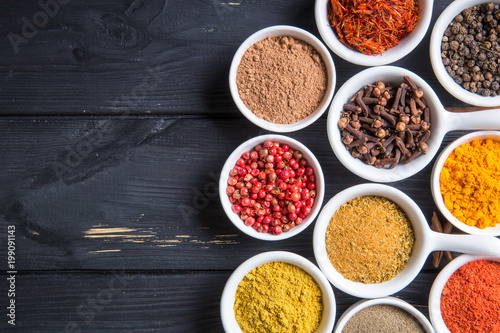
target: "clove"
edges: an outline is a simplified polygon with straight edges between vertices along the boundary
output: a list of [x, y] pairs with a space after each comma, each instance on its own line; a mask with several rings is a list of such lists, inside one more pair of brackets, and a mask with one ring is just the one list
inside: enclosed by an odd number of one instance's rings
[[343, 107], [342, 116], [337, 125], [342, 132], [342, 141], [353, 157], [358, 158], [365, 162], [378, 168], [386, 167], [392, 168], [401, 163], [409, 163], [422, 154], [426, 153], [428, 149], [426, 142], [430, 134], [430, 112], [423, 96], [423, 90], [417, 87], [410, 77], [404, 77], [403, 82], [398, 86], [393, 86], [379, 81], [359, 89]]

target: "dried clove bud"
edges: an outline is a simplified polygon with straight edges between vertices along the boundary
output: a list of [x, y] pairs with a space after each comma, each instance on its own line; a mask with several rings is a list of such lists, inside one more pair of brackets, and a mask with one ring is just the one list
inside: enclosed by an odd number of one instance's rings
[[364, 162], [379, 168], [385, 167], [393, 168], [400, 163], [408, 163], [427, 151], [428, 147], [425, 142], [429, 137], [430, 122], [429, 121], [430, 113], [423, 98], [423, 90], [419, 89], [409, 77], [404, 77], [404, 81], [398, 86], [392, 86], [380, 81], [362, 88], [356, 92], [342, 110], [342, 117], [348, 120], [339, 119], [338, 126], [342, 133], [342, 141], [353, 157], [359, 158]]

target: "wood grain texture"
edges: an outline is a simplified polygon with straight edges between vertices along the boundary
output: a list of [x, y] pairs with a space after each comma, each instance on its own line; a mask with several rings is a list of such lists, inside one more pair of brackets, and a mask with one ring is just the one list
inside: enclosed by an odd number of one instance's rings
[[[22, 332], [116, 332], [166, 332], [173, 333], [182, 332], [215, 333], [222, 332], [219, 304], [224, 285], [231, 272], [227, 271], [210, 272], [202, 271], [131, 271], [116, 270], [99, 272], [89, 271], [39, 272], [20, 274], [16, 278], [19, 292], [16, 296], [19, 322], [16, 329]], [[435, 274], [423, 271], [412, 284], [412, 288], [408, 288], [393, 296], [406, 300], [426, 315], [427, 297], [430, 287], [428, 282]], [[351, 305], [359, 299], [345, 294], [334, 288], [337, 309], [336, 320]]]
[[[0, 177], [4, 225], [16, 223], [24, 238], [20, 240], [19, 269], [124, 269], [132, 267], [139, 269], [234, 269], [242, 259], [240, 255], [219, 260], [235, 250], [245, 257], [269, 249], [267, 242], [258, 242], [239, 232], [229, 221], [222, 210], [218, 195], [219, 173], [225, 160], [236, 146], [250, 137], [253, 129], [246, 120], [179, 119], [175, 118], [78, 119], [45, 117], [35, 120], [24, 118], [1, 118], [0, 130], [6, 137], [17, 136], [18, 140], [1, 142], [3, 156], [0, 166], [5, 172]], [[290, 135], [310, 147], [322, 165], [326, 182], [325, 202], [342, 189], [365, 182], [341, 165], [328, 145], [317, 145], [318, 140], [327, 142], [325, 116], [311, 127]], [[418, 176], [393, 184], [415, 200], [429, 219], [436, 207], [429, 197], [431, 166], [427, 166]], [[273, 245], [273, 249], [294, 250], [311, 255], [312, 227], [299, 236]], [[447, 136], [444, 144], [464, 133], [458, 132]], [[153, 262], [142, 260], [145, 255], [155, 258]]]
[[[141, 115], [148, 113], [165, 114], [234, 116], [237, 110], [230, 98], [227, 80], [230, 62], [240, 43], [255, 31], [271, 25], [287, 24], [306, 29], [319, 37], [314, 20], [314, 3], [310, 1], [275, 1], [268, 3], [264, 1], [244, 0], [229, 2], [214, 0], [192, 1], [170, 0], [134, 1], [84, 2], [75, 0], [60, 6], [58, 12], [41, 28], [34, 27], [36, 34], [17, 46], [17, 54], [8, 37], [12, 32], [23, 38], [23, 17], [32, 22], [35, 14], [42, 10], [36, 3], [29, 5], [12, 1], [0, 3], [0, 11], [7, 14], [0, 16], [0, 57], [2, 61], [0, 87], [0, 113], [12, 115], [27, 114], [117, 114], [129, 113]], [[430, 31], [416, 51], [396, 63], [420, 74], [437, 92], [446, 106], [460, 106], [440, 85], [433, 73], [429, 61], [422, 61], [422, 54], [427, 59]], [[353, 65], [334, 55], [338, 77], [337, 87], [363, 67]], [[433, 22], [446, 5], [449, 1], [439, 1], [434, 4]]]
[[[0, 248], [5, 249], [7, 226], [16, 225], [16, 285], [17, 325], [14, 329], [7, 325], [3, 311], [0, 332], [222, 332], [219, 310], [220, 294], [231, 272], [246, 259], [263, 251], [280, 250], [295, 252], [315, 262], [311, 244], [313, 225], [292, 239], [273, 243], [259, 241], [242, 234], [229, 221], [222, 210], [217, 190], [219, 173], [228, 155], [243, 141], [266, 132], [251, 124], [236, 108], [230, 96], [227, 79], [231, 60], [240, 43], [258, 29], [277, 24], [288, 24], [304, 28], [319, 37], [314, 20], [314, 2], [301, 0], [273, 1], [239, 0], [228, 2], [216, 0], [161, 0], [64, 1], [31, 30], [29, 24], [41, 19], [42, 7], [35, 1], [27, 3], [9, 0], [0, 4]], [[316, 123], [305, 129], [287, 135], [304, 143], [317, 157], [323, 169], [326, 182], [325, 202], [341, 190], [366, 181], [349, 172], [336, 158], [328, 144], [325, 113]], [[430, 30], [414, 52], [394, 64], [412, 70], [430, 84], [446, 107], [466, 107], [443, 89], [433, 74], [428, 55]], [[391, 185], [407, 193], [419, 205], [428, 220], [436, 209], [430, 194], [431, 164], [416, 175]], [[446, 262], [436, 270], [428, 260], [419, 276], [406, 288], [395, 295], [413, 304], [427, 316], [427, 296], [434, 278]], [[363, 69], [333, 55], [337, 72], [337, 89], [350, 77]], [[358, 299], [334, 289], [337, 305], [337, 318]], [[7, 265], [2, 251], [0, 295], [7, 290]], [[451, 1], [435, 1], [432, 24]], [[454, 132], [447, 134], [440, 149], [453, 140], [467, 132]], [[4, 310], [7, 301], [0, 297], [0, 304]], [[13, 45], [14, 33], [21, 38]]]

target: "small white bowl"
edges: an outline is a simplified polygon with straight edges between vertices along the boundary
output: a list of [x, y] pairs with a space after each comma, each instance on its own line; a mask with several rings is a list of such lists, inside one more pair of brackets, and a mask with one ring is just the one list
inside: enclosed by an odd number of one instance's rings
[[418, 0], [421, 18], [411, 33], [399, 42], [399, 44], [379, 55], [366, 55], [358, 51], [349, 48], [339, 41], [335, 33], [332, 29], [329, 22], [328, 17], [327, 5], [328, 1], [324, 0], [316, 0], [315, 7], [315, 16], [316, 24], [322, 38], [332, 51], [345, 60], [354, 64], [365, 66], [376, 66], [390, 64], [404, 57], [417, 47], [426, 34], [431, 20], [433, 8], [433, 0]]
[[238, 333], [242, 332], [236, 320], [234, 313], [235, 294], [238, 286], [247, 273], [261, 265], [273, 262], [283, 262], [295, 265], [310, 274], [318, 284], [322, 292], [323, 302], [323, 314], [322, 319], [316, 333], [330, 333], [334, 327], [336, 312], [336, 303], [332, 288], [328, 281], [317, 267], [308, 260], [294, 253], [281, 251], [273, 251], [259, 254], [250, 258], [241, 264], [232, 274], [228, 280], [224, 288], [221, 299], [220, 308], [222, 322], [225, 332]]
[[432, 31], [430, 42], [430, 58], [432, 67], [436, 76], [443, 87], [452, 95], [456, 98], [468, 104], [487, 107], [500, 105], [500, 96], [491, 97], [487, 97], [468, 91], [455, 82], [452, 77], [448, 74], [442, 61], [441, 52], [441, 43], [445, 31], [454, 18], [465, 9], [480, 4], [490, 2], [500, 4], [500, 0], [493, 0], [489, 1], [481, 0], [456, 0], [451, 3], [440, 15], [436, 22]]
[[456, 218], [446, 207], [444, 203], [440, 188], [440, 177], [441, 171], [446, 160], [455, 148], [472, 141], [475, 139], [493, 139], [500, 142], [500, 131], [480, 131], [467, 134], [452, 142], [441, 152], [434, 165], [431, 176], [431, 189], [433, 198], [436, 205], [445, 218], [453, 224], [457, 228], [467, 233], [481, 235], [500, 236], [500, 223], [493, 227], [488, 227], [483, 229], [465, 224]]
[[[500, 240], [494, 237], [482, 235], [454, 235], [435, 232], [430, 229], [428, 223], [418, 205], [402, 191], [387, 185], [368, 183], [354, 186], [340, 192], [331, 199], [323, 208], [316, 221], [313, 236], [313, 249], [316, 260], [320, 268], [331, 283], [339, 289], [350, 295], [362, 298], [374, 298], [388, 296], [401, 290], [414, 280], [425, 263], [428, 256], [431, 252], [440, 250], [489, 255], [500, 255]], [[343, 277], [334, 267], [329, 260], [325, 242], [327, 229], [332, 216], [340, 206], [352, 199], [364, 196], [379, 196], [384, 197], [394, 202], [406, 213], [412, 224], [414, 230], [415, 240], [412, 253], [406, 266], [400, 273], [390, 280], [381, 283], [369, 284], [354, 282]]]
[[428, 307], [429, 309], [429, 314], [432, 324], [437, 332], [441, 333], [450, 332], [443, 319], [441, 313], [441, 300], [442, 290], [453, 273], [466, 263], [477, 260], [486, 260], [500, 262], [500, 256], [484, 256], [462, 255], [453, 260], [445, 266], [437, 276], [431, 288], [429, 295]]
[[[230, 220], [239, 230], [248, 235], [257, 239], [271, 241], [276, 241], [286, 239], [295, 236], [304, 230], [311, 224], [318, 214], [321, 209], [325, 191], [325, 182], [323, 172], [319, 162], [311, 151], [305, 145], [294, 139], [282, 135], [272, 134], [268, 134], [255, 137], [246, 141], [236, 148], [226, 161], [222, 169], [219, 182], [219, 195], [224, 211]], [[227, 180], [229, 176], [229, 171], [235, 166], [236, 162], [241, 156], [243, 152], [250, 151], [258, 144], [263, 144], [266, 140], [270, 140], [288, 145], [292, 148], [301, 151], [304, 157], [308, 162], [314, 171], [316, 186], [316, 194], [315, 201], [310, 214], [304, 219], [303, 223], [292, 228], [288, 232], [284, 232], [279, 235], [275, 235], [268, 233], [262, 233], [258, 232], [251, 227], [246, 226], [236, 213], [232, 212], [232, 205], [226, 193], [227, 184]]]
[[[239, 47], [234, 56], [230, 67], [229, 78], [229, 86], [232, 97], [235, 103], [238, 108], [246, 118], [256, 125], [266, 130], [280, 133], [297, 131], [306, 127], [313, 123], [326, 111], [334, 93], [336, 81], [336, 72], [333, 60], [328, 50], [320, 40], [310, 33], [305, 30], [296, 27], [283, 25], [278, 25], [265, 28], [256, 32], [247, 38]], [[237, 70], [243, 56], [247, 49], [257, 42], [267, 37], [275, 37], [277, 36], [289, 36], [303, 41], [314, 47], [321, 56], [325, 64], [327, 71], [327, 87], [324, 98], [316, 110], [307, 117], [297, 122], [290, 124], [278, 124], [267, 121], [256, 116], [241, 100], [236, 82]]]
[[427, 318], [423, 314], [410, 304], [403, 300], [393, 297], [385, 297], [376, 299], [362, 300], [358, 301], [346, 310], [339, 319], [335, 327], [334, 333], [341, 333], [347, 323], [352, 317], [360, 311], [371, 306], [378, 305], [389, 305], [394, 306], [400, 308], [404, 310], [417, 319], [427, 333], [435, 333], [434, 329]]

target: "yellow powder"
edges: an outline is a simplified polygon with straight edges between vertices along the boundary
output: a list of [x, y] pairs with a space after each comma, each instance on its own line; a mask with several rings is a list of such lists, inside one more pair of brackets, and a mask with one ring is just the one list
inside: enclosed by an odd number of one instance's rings
[[284, 262], [272, 262], [258, 267], [247, 274], [238, 286], [235, 299], [234, 310], [237, 322], [244, 333], [310, 333], [316, 331], [322, 318], [323, 305], [321, 289], [312, 277], [299, 267]]
[[446, 207], [458, 220], [465, 224], [483, 229], [487, 227], [493, 227], [498, 223], [500, 216], [500, 141], [487, 139], [483, 140], [476, 140], [458, 147], [451, 153], [445, 162], [440, 175], [440, 190]]

